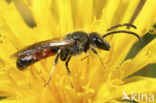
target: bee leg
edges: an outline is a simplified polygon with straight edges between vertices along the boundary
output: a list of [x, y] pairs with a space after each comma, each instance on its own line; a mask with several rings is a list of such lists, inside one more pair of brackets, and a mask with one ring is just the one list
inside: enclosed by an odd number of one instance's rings
[[68, 66], [68, 64], [72, 56], [70, 54], [69, 57], [67, 59], [65, 64], [66, 66], [67, 71], [71, 85], [71, 86], [74, 90], [73, 80], [71, 76], [71, 72]]
[[72, 56], [70, 55], [67, 60], [65, 64], [67, 71], [68, 75], [72, 74], [71, 73], [70, 70], [68, 66], [68, 64]]
[[97, 51], [93, 48], [90, 49], [94, 52], [92, 53], [96, 54], [99, 58], [99, 59], [101, 62], [101, 63], [103, 66], [104, 68], [104, 64], [100, 56], [99, 56]]
[[60, 50], [58, 50], [54, 63], [54, 64], [51, 70], [48, 81], [47, 82], [44, 86], [45, 87], [50, 83], [52, 76], [53, 73], [56, 66], [57, 65], [60, 54]]

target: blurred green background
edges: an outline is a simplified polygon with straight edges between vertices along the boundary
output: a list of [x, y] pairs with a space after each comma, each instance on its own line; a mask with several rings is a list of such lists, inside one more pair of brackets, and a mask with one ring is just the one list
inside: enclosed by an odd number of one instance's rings
[[[155, 38], [156, 38], [156, 31], [155, 33], [156, 28], [156, 24], [154, 25], [153, 26], [153, 30], [151, 30], [142, 37], [143, 41], [143, 47], [139, 45], [141, 44], [138, 42], [135, 43], [128, 54], [125, 60], [131, 58], [135, 57], [136, 54], [145, 46], [151, 41]], [[154, 64], [150, 64], [145, 67], [142, 69], [136, 72], [132, 75], [130, 76], [145, 76], [152, 77], [156, 77], [156, 63]]]

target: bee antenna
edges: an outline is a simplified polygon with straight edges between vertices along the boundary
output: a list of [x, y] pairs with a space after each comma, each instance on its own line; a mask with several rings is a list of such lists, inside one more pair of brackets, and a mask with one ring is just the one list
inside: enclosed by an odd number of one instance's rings
[[137, 27], [135, 25], [127, 23], [123, 23], [125, 24], [120, 24], [110, 27], [112, 28], [107, 29], [107, 31], [110, 31], [119, 27], [125, 26], [134, 28], [135, 30]]
[[136, 33], [129, 31], [119, 30], [121, 31], [113, 31], [108, 33], [104, 35], [103, 34], [103, 38], [110, 35], [118, 33], [124, 33], [131, 34], [137, 37], [139, 40], [142, 46], [143, 42], [139, 35]]

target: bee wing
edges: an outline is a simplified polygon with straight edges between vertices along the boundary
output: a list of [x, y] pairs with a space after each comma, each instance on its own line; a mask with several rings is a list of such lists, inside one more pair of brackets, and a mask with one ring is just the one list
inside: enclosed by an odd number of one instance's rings
[[51, 39], [53, 40], [48, 40], [36, 43], [26, 47], [18, 51], [10, 57], [12, 58], [15, 57], [19, 57], [21, 55], [30, 55], [34, 53], [39, 52], [45, 49], [51, 49], [56, 48], [56, 49], [61, 47], [72, 46], [73, 45], [73, 41], [71, 40], [65, 40]]

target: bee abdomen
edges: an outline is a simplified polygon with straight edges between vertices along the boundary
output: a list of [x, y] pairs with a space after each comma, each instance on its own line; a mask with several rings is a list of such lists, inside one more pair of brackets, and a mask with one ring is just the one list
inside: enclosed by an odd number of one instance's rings
[[37, 62], [38, 61], [47, 57], [55, 55], [58, 49], [56, 48], [52, 48], [54, 49], [46, 49], [42, 51], [37, 52], [30, 54], [24, 54], [19, 56], [16, 62], [17, 67], [19, 70], [23, 70], [29, 66]]
[[29, 56], [25, 57], [21, 56], [19, 57], [18, 58], [16, 62], [17, 67], [19, 70], [23, 70], [29, 66], [39, 60], [36, 59], [36, 60], [31, 56]]

